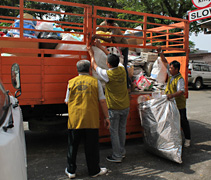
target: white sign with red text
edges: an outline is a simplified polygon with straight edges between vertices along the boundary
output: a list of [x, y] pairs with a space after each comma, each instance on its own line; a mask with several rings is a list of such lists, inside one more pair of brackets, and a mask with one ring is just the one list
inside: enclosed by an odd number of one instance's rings
[[211, 7], [206, 7], [208, 8], [199, 9], [191, 11], [188, 13], [189, 21], [190, 22], [199, 20], [211, 17]]
[[211, 0], [192, 0], [193, 5], [196, 7], [200, 9], [200, 8], [204, 8], [210, 6], [211, 4]]

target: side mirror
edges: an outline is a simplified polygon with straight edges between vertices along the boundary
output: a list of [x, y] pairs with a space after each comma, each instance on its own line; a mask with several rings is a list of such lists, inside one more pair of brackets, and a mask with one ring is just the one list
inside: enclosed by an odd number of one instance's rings
[[11, 70], [11, 76], [12, 84], [15, 89], [17, 89], [16, 93], [15, 91], [15, 96], [16, 98], [20, 96], [21, 94], [21, 90], [20, 75], [20, 69], [18, 64], [16, 63], [12, 65]]

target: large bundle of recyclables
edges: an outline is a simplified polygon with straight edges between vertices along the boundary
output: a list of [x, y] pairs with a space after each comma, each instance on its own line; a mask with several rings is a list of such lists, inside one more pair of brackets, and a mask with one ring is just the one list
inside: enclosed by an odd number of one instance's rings
[[166, 95], [161, 95], [154, 99], [149, 96], [148, 98], [140, 95], [141, 101], [139, 98], [139, 111], [141, 122], [141, 124], [144, 129], [144, 142], [146, 147], [149, 151], [167, 159], [171, 160], [178, 163], [182, 163], [182, 140], [180, 127], [180, 117], [179, 112], [177, 108], [175, 100], [167, 100]]

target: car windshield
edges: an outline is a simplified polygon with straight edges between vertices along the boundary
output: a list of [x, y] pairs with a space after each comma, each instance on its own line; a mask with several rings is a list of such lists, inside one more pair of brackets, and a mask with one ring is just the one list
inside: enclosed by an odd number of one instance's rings
[[0, 80], [0, 126], [3, 124], [8, 110], [9, 104], [8, 95], [7, 95], [5, 90], [4, 89], [4, 88]]

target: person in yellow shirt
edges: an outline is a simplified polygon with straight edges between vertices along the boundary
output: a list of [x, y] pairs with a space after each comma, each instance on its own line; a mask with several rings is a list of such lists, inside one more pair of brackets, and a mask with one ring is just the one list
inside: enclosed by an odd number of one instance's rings
[[87, 47], [91, 58], [92, 66], [97, 73], [106, 83], [105, 88], [105, 95], [109, 113], [110, 125], [110, 135], [111, 139], [112, 149], [113, 150], [112, 155], [108, 156], [106, 159], [111, 162], [122, 162], [122, 160], [125, 156], [126, 152], [125, 148], [126, 132], [126, 127], [127, 119], [129, 112], [130, 103], [128, 91], [127, 87], [126, 74], [125, 70], [123, 66], [119, 66], [119, 58], [116, 54], [111, 54], [104, 48], [102, 46], [98, 40], [96, 46], [101, 49], [106, 53], [107, 57], [107, 62], [108, 70], [103, 69], [97, 66], [96, 61], [95, 63], [94, 53], [91, 47]]
[[108, 129], [110, 127], [110, 123], [107, 106], [102, 86], [99, 80], [89, 75], [90, 69], [90, 61], [86, 60], [79, 60], [76, 65], [79, 76], [69, 80], [66, 95], [65, 102], [68, 106], [68, 112], [69, 116], [68, 121], [68, 144], [67, 163], [67, 167], [65, 170], [65, 172], [70, 179], [76, 177], [76, 159], [78, 148], [81, 138], [85, 139], [84, 140], [85, 153], [88, 170], [90, 176], [95, 177], [105, 174], [108, 170], [105, 168], [100, 168], [99, 163], [99, 119], [100, 121], [99, 112], [99, 101], [102, 108], [105, 117], [104, 122]]
[[189, 147], [190, 145], [191, 136], [189, 123], [187, 119], [186, 110], [186, 99], [184, 95], [185, 90], [184, 81], [184, 80], [181, 74], [180, 73], [180, 64], [179, 62], [175, 60], [173, 61], [168, 65], [168, 63], [162, 51], [161, 47], [158, 47], [157, 51], [160, 56], [162, 61], [168, 70], [168, 74], [169, 76], [165, 92], [167, 94], [167, 98], [170, 99], [175, 98], [178, 109], [180, 114], [180, 118], [181, 126], [183, 130], [185, 138], [185, 142], [184, 145], [185, 147]]

